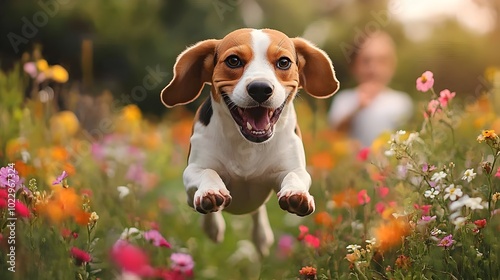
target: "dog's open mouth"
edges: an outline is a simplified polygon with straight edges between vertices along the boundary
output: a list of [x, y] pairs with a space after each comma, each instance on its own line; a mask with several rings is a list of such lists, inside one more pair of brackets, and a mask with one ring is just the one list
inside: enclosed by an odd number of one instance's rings
[[239, 127], [242, 134], [246, 139], [252, 142], [260, 143], [272, 138], [274, 131], [274, 126], [278, 120], [285, 104], [284, 102], [279, 108], [274, 109], [258, 106], [259, 107], [244, 108], [236, 106], [230, 99], [228, 95], [223, 94], [223, 98], [230, 111], [231, 114], [234, 120]]

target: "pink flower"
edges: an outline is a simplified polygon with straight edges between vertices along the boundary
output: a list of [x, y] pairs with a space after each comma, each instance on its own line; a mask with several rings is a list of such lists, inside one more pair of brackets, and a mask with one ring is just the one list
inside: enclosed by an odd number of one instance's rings
[[294, 239], [292, 236], [288, 235], [282, 235], [278, 242], [278, 252], [279, 256], [284, 257], [289, 256], [292, 251]]
[[433, 87], [434, 83], [433, 74], [431, 71], [427, 71], [423, 73], [421, 77], [419, 77], [416, 81], [416, 89], [422, 92], [426, 92]]
[[384, 203], [382, 202], [378, 202], [377, 204], [376, 202], [375, 209], [377, 212], [377, 213], [381, 214], [385, 211], [386, 207]]
[[450, 234], [442, 239], [438, 244], [438, 246], [448, 248], [452, 246], [455, 242], [453, 239], [453, 236]]
[[389, 188], [384, 186], [382, 186], [377, 188], [378, 195], [382, 198], [383, 198], [388, 195], [389, 191]]
[[72, 247], [70, 251], [70, 252], [72, 256], [76, 261], [78, 265], [79, 265], [85, 262], [89, 262], [91, 261], [91, 257], [90, 254], [76, 247]]
[[307, 234], [304, 238], [304, 243], [309, 246], [314, 248], [318, 248], [320, 246], [320, 242], [319, 238], [313, 235], [309, 234]]
[[158, 247], [162, 247], [171, 248], [171, 246], [167, 241], [161, 234], [160, 232], [154, 229], [144, 232], [144, 238], [148, 241], [152, 242], [154, 246]]
[[369, 203], [371, 199], [368, 195], [366, 190], [362, 190], [357, 193], [358, 202], [361, 206], [362, 205]]
[[356, 157], [358, 159], [356, 160], [362, 161], [366, 161], [368, 157], [370, 152], [370, 148], [366, 147], [362, 149], [358, 152], [358, 153]]
[[38, 73], [36, 65], [34, 62], [28, 62], [23, 65], [24, 72], [25, 71], [30, 77], [34, 78], [36, 77]]
[[422, 205], [414, 204], [414, 208], [417, 210], [421, 210], [423, 216], [424, 215], [428, 215], [430, 211], [430, 207], [431, 209], [432, 205]]
[[178, 271], [185, 273], [191, 273], [194, 267], [194, 262], [191, 255], [182, 253], [173, 253], [170, 258], [171, 262], [171, 266], [173, 270]]
[[498, 178], [500, 178], [500, 166], [494, 176]]
[[149, 259], [145, 252], [139, 248], [132, 245], [123, 239], [119, 239], [114, 245], [112, 249], [111, 256], [116, 264], [124, 271], [129, 272], [138, 276], [148, 277], [153, 276], [154, 270], [149, 263]]
[[57, 179], [56, 180], [52, 182], [52, 186], [53, 185], [61, 184], [64, 179], [68, 177], [68, 173], [65, 171], [63, 171], [61, 175], [57, 177]]
[[26, 218], [30, 216], [30, 212], [28, 208], [25, 204], [18, 200], [16, 200], [15, 203], [15, 210], [18, 215]]
[[299, 227], [299, 232], [300, 230], [299, 236], [296, 238], [300, 241], [303, 240], [306, 234], [308, 234], [309, 230], [307, 226], [301, 225]]
[[444, 90], [440, 92], [440, 96], [438, 99], [442, 107], [446, 107], [449, 101], [450, 101], [454, 98], [456, 94], [455, 92], [451, 92], [447, 89]]
[[437, 113], [441, 112], [441, 106], [439, 101], [435, 99], [433, 99], [428, 103], [426, 112], [424, 112], [424, 117], [427, 118], [431, 117]]

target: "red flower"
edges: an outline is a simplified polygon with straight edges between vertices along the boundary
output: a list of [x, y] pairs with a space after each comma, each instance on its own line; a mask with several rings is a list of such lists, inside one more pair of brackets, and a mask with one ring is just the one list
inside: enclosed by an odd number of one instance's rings
[[90, 254], [76, 247], [72, 247], [70, 251], [70, 252], [72, 256], [76, 261], [78, 265], [79, 265], [85, 262], [89, 262], [91, 261], [91, 257]]
[[28, 217], [30, 216], [30, 212], [27, 206], [18, 200], [16, 200], [15, 205], [15, 210], [18, 215], [22, 217]]
[[61, 228], [61, 236], [66, 239], [67, 237], [68, 239], [71, 235], [71, 230], [67, 228], [63, 228], [62, 230]]
[[362, 205], [369, 203], [371, 199], [368, 195], [366, 190], [362, 190], [357, 193], [358, 202], [361, 206]]
[[389, 191], [389, 188], [384, 186], [382, 186], [377, 188], [378, 195], [382, 198], [383, 198], [388, 195]]
[[300, 224], [299, 229], [300, 233], [298, 237], [296, 238], [300, 241], [303, 240], [306, 235], [307, 233], [308, 235], [309, 230], [307, 226], [301, 225]]
[[149, 263], [148, 255], [143, 251], [139, 248], [132, 245], [125, 241], [126, 240], [119, 239], [113, 247], [111, 255], [116, 264], [124, 271], [130, 272], [139, 276], [149, 277], [154, 275], [154, 270]]
[[487, 223], [486, 219], [480, 219], [482, 220], [478, 220], [474, 221], [474, 224], [478, 227], [476, 228], [481, 229], [485, 227]]
[[366, 161], [368, 158], [370, 152], [370, 148], [366, 147], [362, 149], [358, 152], [358, 153], [356, 157], [359, 161]]
[[309, 234], [307, 234], [304, 238], [304, 243], [309, 246], [314, 248], [318, 248], [320, 246], [320, 242], [319, 238], [313, 235]]

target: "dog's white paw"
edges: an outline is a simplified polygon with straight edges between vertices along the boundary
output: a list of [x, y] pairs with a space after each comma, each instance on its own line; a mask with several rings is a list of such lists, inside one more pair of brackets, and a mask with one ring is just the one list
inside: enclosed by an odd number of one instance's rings
[[314, 212], [315, 208], [315, 204], [313, 196], [312, 196], [306, 191], [294, 189], [282, 189], [278, 194], [279, 204], [282, 209], [291, 213], [295, 214], [299, 216], [306, 216]]
[[230, 204], [232, 199], [229, 193], [230, 192], [226, 190], [216, 189], [210, 189], [204, 190], [198, 189], [194, 196], [194, 203], [193, 203], [195, 210], [203, 214], [220, 211], [226, 207]]

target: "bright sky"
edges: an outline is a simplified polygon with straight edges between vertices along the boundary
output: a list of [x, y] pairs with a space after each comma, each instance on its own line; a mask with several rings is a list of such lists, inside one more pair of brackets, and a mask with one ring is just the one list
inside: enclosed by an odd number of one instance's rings
[[434, 25], [439, 23], [446, 19], [453, 18], [457, 19], [464, 27], [481, 34], [491, 31], [495, 23], [495, 13], [486, 7], [477, 4], [480, 0], [391, 0], [389, 4], [389, 12], [397, 19], [402, 22], [405, 26], [406, 35], [413, 40], [421, 40], [426, 38], [430, 33]]

